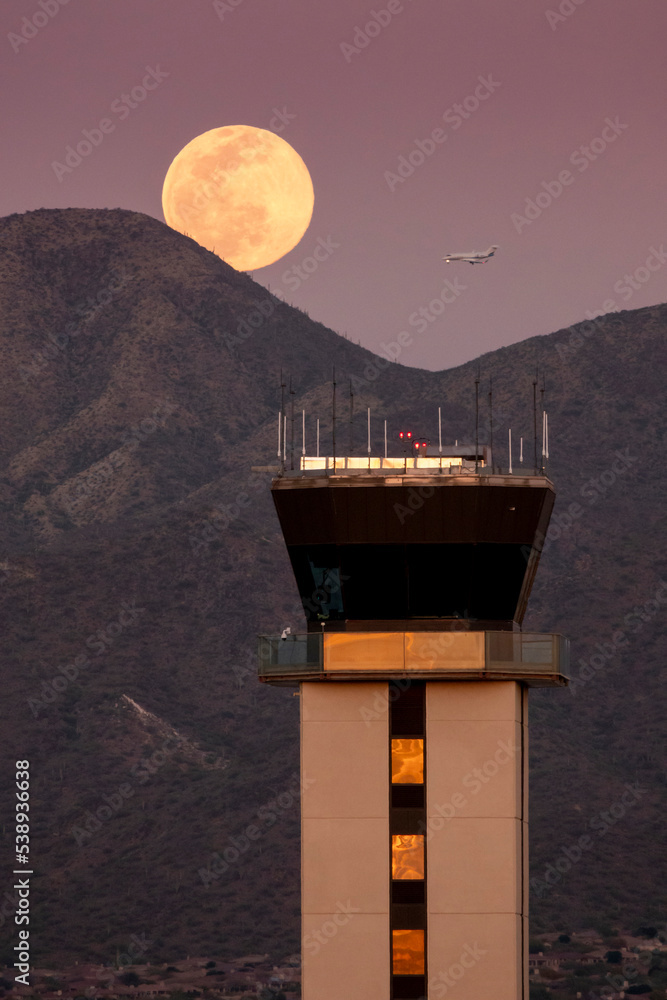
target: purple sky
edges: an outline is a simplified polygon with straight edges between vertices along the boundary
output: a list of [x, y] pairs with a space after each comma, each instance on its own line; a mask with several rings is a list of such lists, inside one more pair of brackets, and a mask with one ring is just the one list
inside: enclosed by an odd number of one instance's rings
[[[326, 3], [303, 0], [69, 0], [61, 6], [54, 0], [34, 0], [3, 0], [2, 9], [3, 158], [0, 215], [46, 207], [123, 207], [161, 218], [162, 179], [174, 155], [198, 133], [227, 124], [279, 127], [276, 111], [286, 112], [281, 134], [299, 152], [310, 169], [315, 189], [314, 220], [300, 244], [283, 260], [253, 276], [321, 322], [376, 352], [406, 329], [413, 339], [398, 358], [402, 364], [436, 369], [459, 364], [485, 351], [583, 320], [588, 313], [638, 307], [667, 300], [667, 260], [650, 249], [667, 250], [665, 179], [667, 175], [667, 5], [664, 0], [347, 0]], [[79, 165], [58, 179], [52, 165], [106, 117], [114, 127]], [[485, 248], [499, 243], [498, 255], [485, 266], [447, 265], [440, 258], [447, 252]], [[114, 103], [145, 79], [148, 66], [167, 75], [133, 108]], [[300, 268], [321, 239], [332, 250], [310, 275]], [[370, 28], [366, 46], [354, 52], [355, 29], [378, 19], [386, 25]], [[399, 156], [417, 163], [409, 177], [396, 182]], [[438, 129], [439, 141], [425, 157], [415, 145]], [[565, 170], [568, 182], [555, 198], [544, 188]], [[526, 201], [540, 193], [539, 217], [526, 221]], [[465, 120], [447, 111], [469, 97]], [[490, 81], [480, 102], [473, 97], [481, 78]]]

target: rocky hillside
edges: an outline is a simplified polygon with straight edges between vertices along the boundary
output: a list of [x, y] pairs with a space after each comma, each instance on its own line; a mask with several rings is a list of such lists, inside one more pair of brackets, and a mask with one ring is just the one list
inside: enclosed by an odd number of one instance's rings
[[[331, 370], [335, 364], [343, 417], [352, 378], [360, 444], [369, 405], [379, 434], [385, 417], [394, 433], [404, 421], [435, 438], [439, 405], [448, 439], [470, 439], [474, 428], [474, 378], [478, 362], [435, 374], [387, 363], [309, 319], [183, 236], [148, 217], [125, 211], [47, 210], [1, 219], [0, 542], [2, 641], [2, 816], [13, 816], [13, 761], [30, 759], [33, 884], [31, 930], [36, 964], [113, 960], [136, 936], [151, 943], [144, 961], [268, 951], [279, 960], [298, 949], [298, 705], [290, 690], [266, 689], [255, 680], [254, 635], [303, 622], [269, 491], [270, 474], [253, 470], [274, 462], [281, 370], [292, 375], [295, 407], [330, 433]], [[546, 379], [552, 454], [549, 467], [559, 498], [525, 626], [572, 636], [574, 661], [572, 691], [537, 692], [532, 699], [532, 909], [535, 932], [609, 923], [656, 922], [667, 917], [664, 820], [667, 786], [664, 735], [667, 589], [665, 555], [664, 411], [666, 306], [621, 313], [496, 351], [480, 358], [483, 400], [493, 376], [495, 459], [505, 465], [507, 429], [531, 437], [533, 372], [538, 363]], [[15, 930], [11, 917], [13, 828], [2, 826], [1, 960], [11, 960]], [[256, 840], [245, 836], [249, 824], [261, 830]]]

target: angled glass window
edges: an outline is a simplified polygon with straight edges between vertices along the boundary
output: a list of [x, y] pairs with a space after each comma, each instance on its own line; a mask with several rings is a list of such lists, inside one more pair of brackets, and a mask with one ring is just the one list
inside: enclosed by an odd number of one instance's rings
[[309, 564], [314, 585], [314, 589], [311, 599], [319, 608], [318, 616], [323, 619], [328, 618], [332, 613], [343, 614], [343, 605], [340, 576], [340, 572], [337, 566], [319, 565], [309, 556]]
[[424, 739], [391, 739], [392, 784], [423, 784], [424, 778]]
[[393, 835], [392, 840], [392, 879], [398, 880], [409, 879], [424, 879], [424, 835]]
[[392, 971], [394, 975], [423, 975], [425, 971], [425, 937], [424, 930], [413, 929], [405, 930], [392, 930]]

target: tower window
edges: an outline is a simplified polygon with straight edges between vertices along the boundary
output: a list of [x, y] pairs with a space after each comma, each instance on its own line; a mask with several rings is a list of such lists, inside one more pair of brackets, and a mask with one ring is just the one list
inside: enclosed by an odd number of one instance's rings
[[391, 739], [392, 784], [423, 784], [424, 776], [424, 739]]
[[392, 970], [394, 975], [423, 975], [425, 970], [425, 943], [424, 930], [414, 929], [394, 929], [392, 933]]
[[424, 879], [424, 835], [393, 835], [392, 840], [392, 878], [396, 880], [411, 879]]

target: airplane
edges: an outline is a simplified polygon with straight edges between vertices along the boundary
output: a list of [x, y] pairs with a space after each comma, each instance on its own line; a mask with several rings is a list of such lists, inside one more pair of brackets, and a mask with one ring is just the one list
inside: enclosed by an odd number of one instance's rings
[[463, 262], [467, 262], [471, 264], [482, 263], [490, 259], [498, 248], [498, 245], [491, 245], [486, 252], [475, 251], [468, 253], [455, 253], [446, 255], [443, 259], [448, 263], [459, 261]]

